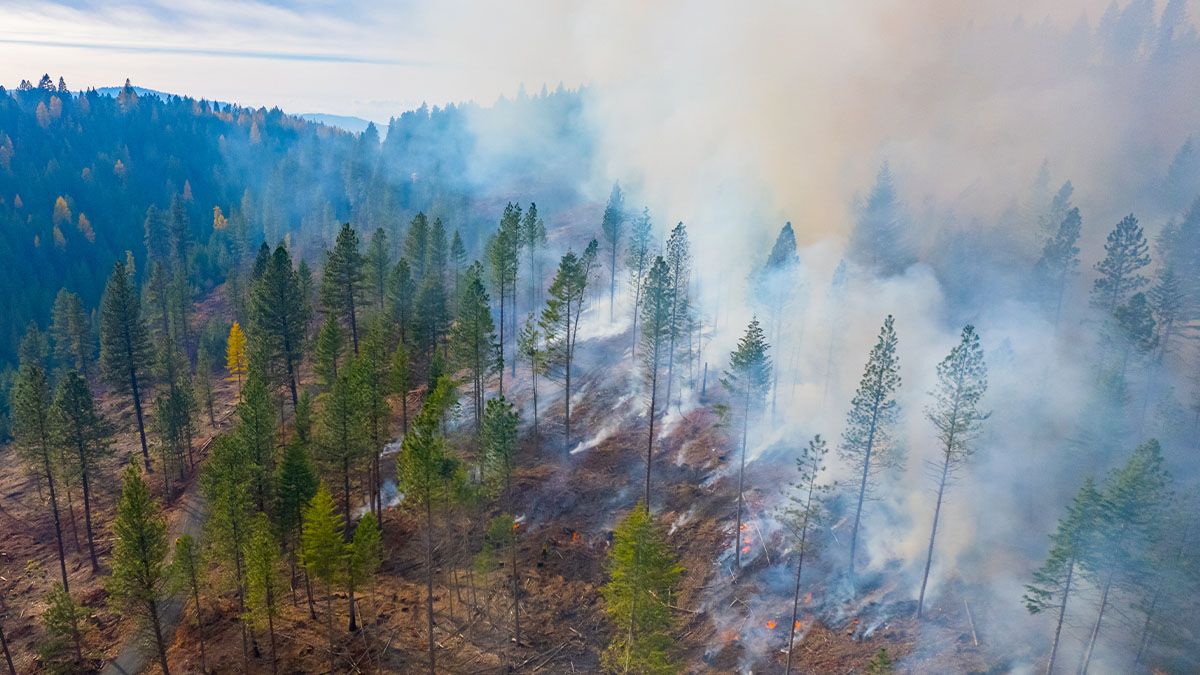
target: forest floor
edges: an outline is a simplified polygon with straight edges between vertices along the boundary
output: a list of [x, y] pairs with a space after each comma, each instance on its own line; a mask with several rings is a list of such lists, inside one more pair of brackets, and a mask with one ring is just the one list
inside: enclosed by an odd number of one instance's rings
[[[643, 398], [630, 393], [630, 367], [581, 360], [574, 399], [572, 452], [563, 447], [562, 397], [539, 412], [540, 439], [525, 433], [516, 477], [521, 643], [513, 641], [510, 571], [502, 561], [483, 569], [473, 563], [482, 529], [499, 508], [462, 507], [435, 522], [435, 654], [439, 673], [594, 673], [609, 634], [599, 590], [614, 525], [643, 495], [646, 435]], [[748, 548], [738, 580], [731, 575], [737, 465], [721, 420], [705, 399], [683, 414], [673, 405], [655, 447], [651, 504], [686, 570], [679, 593], [670, 601], [680, 619], [675, 641], [686, 672], [783, 672], [795, 568], [783, 542], [762, 532], [764, 489], [778, 490], [786, 482], [751, 463], [747, 468], [745, 528], [737, 543]], [[987, 652], [985, 632], [973, 637], [961, 598], [951, 592], [920, 624], [912, 616], [913, 602], [881, 572], [864, 578], [851, 598], [831, 580], [804, 584], [793, 665], [799, 672], [856, 673], [882, 647], [905, 662], [900, 673], [986, 673], [1005, 656]], [[420, 522], [394, 505], [383, 513], [385, 560], [374, 587], [357, 592], [358, 630], [347, 631], [349, 597], [333, 589], [335, 673], [416, 672], [428, 669], [423, 534]], [[8, 451], [0, 455], [0, 549], [8, 614], [5, 620], [19, 672], [34, 672], [42, 598], [58, 575], [52, 523], [34, 482]], [[192, 605], [184, 606], [168, 655], [173, 673], [200, 673], [199, 643], [203, 635], [209, 672], [243, 673], [242, 625], [227, 580], [214, 579], [202, 606], [204, 625], [198, 634]], [[303, 577], [297, 574], [275, 628], [281, 673], [330, 673], [324, 589], [312, 587], [315, 614], [310, 614]], [[95, 656], [94, 667], [115, 658], [129, 674], [143, 666], [131, 625], [104, 607], [101, 576], [92, 576], [86, 555], [76, 550], [67, 531], [72, 589], [93, 614], [86, 652]], [[120, 430], [106, 485], [97, 494], [98, 522], [109, 523], [116, 499], [118, 467], [141, 452], [132, 411], [108, 395], [103, 408]], [[200, 506], [194, 473], [166, 507], [173, 533], [196, 527]], [[232, 384], [220, 382], [216, 429], [201, 415], [201, 447], [217, 431], [229, 427], [236, 393]], [[266, 673], [272, 670], [267, 632], [257, 630], [250, 641], [249, 671]], [[451, 444], [468, 461], [475, 453], [467, 409], [451, 433]], [[505, 372], [506, 394], [527, 406], [530, 377], [520, 368], [515, 381]], [[620, 353], [628, 335], [591, 340], [580, 348], [599, 355]], [[98, 533], [102, 559], [111, 546], [107, 527]], [[837, 579], [814, 562], [812, 579]], [[206, 302], [207, 312], [226, 311], [216, 295]], [[394, 455], [383, 460], [386, 477], [394, 478]], [[392, 428], [401, 428], [398, 404]]]

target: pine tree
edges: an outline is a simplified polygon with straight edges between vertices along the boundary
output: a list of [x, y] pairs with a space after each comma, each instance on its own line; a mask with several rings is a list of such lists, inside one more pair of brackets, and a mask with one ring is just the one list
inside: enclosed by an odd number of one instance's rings
[[1157, 348], [1158, 338], [1153, 310], [1144, 293], [1139, 292], [1130, 297], [1129, 301], [1114, 310], [1113, 316], [1121, 357], [1121, 365], [1118, 383], [1119, 391], [1124, 391], [1126, 375], [1131, 355], [1143, 356], [1149, 354]]
[[373, 303], [377, 305], [379, 310], [383, 312], [387, 291], [387, 283], [391, 269], [389, 247], [386, 231], [382, 227], [376, 229], [372, 236], [365, 255], [364, 274], [366, 278], [366, 285]]
[[916, 260], [908, 240], [907, 225], [902, 206], [897, 198], [893, 181], [893, 176], [888, 163], [884, 162], [876, 177], [876, 181], [858, 215], [851, 239], [851, 249], [856, 259], [885, 277], [901, 273]]
[[1105, 245], [1106, 257], [1094, 266], [1101, 276], [1094, 281], [1092, 304], [1109, 315], [1127, 299], [1128, 295], [1137, 291], [1147, 283], [1147, 279], [1138, 272], [1150, 262], [1147, 243], [1136, 218], [1131, 214], [1120, 221], [1108, 237]]
[[655, 261], [645, 281], [645, 297], [641, 307], [643, 316], [640, 340], [642, 347], [642, 377], [644, 385], [649, 389], [648, 431], [644, 504], [650, 508], [651, 474], [655, 435], [655, 424], [658, 413], [658, 395], [660, 374], [667, 356], [667, 347], [673, 332], [671, 310], [674, 303], [674, 289], [671, 283], [669, 267], [660, 255]]
[[[389, 311], [392, 319], [399, 328], [401, 342], [407, 343], [414, 319], [413, 315], [415, 298], [415, 286], [409, 264], [405, 259], [401, 258], [396, 264], [390, 273], [388, 285], [388, 295]], [[455, 298], [458, 295], [456, 287]]]
[[207, 563], [200, 548], [191, 534], [185, 533], [175, 540], [174, 554], [169, 569], [169, 575], [174, 592], [181, 592], [190, 597], [193, 603], [196, 616], [195, 621], [200, 653], [200, 673], [206, 673], [206, 646], [204, 634], [204, 624], [200, 598], [200, 589], [207, 572]]
[[661, 529], [653, 520], [646, 505], [639, 503], [621, 522], [613, 532], [614, 542], [605, 565], [609, 580], [601, 589], [612, 630], [609, 644], [601, 656], [601, 666], [609, 673], [674, 673], [680, 670], [670, 657], [673, 641], [669, 633], [676, 623], [671, 607], [672, 597], [684, 570], [677, 562]]
[[[772, 340], [778, 345], [782, 343], [788, 317], [792, 313], [789, 306], [798, 284], [799, 262], [795, 235], [790, 222], [786, 222], [776, 239], [763, 268], [759, 272], [757, 282], [759, 298], [765, 305], [769, 323], [768, 330]], [[773, 373], [771, 413], [774, 420], [779, 387], [778, 383], [779, 369], [775, 369]]]
[[332, 603], [333, 595], [333, 585], [344, 564], [347, 548], [342, 538], [343, 522], [336, 512], [334, 502], [325, 487], [321, 486], [305, 510], [302, 538], [302, 560], [309, 573], [324, 584], [326, 589], [326, 614], [329, 643], [329, 672], [336, 672], [336, 653]]
[[247, 618], [251, 625], [261, 629], [264, 624], [267, 628], [271, 647], [272, 673], [278, 673], [278, 654], [275, 635], [275, 620], [280, 615], [279, 596], [282, 592], [281, 563], [278, 544], [271, 530], [271, 524], [265, 513], [259, 513], [252, 522], [250, 538], [246, 550]]
[[381, 532], [378, 522], [369, 511], [361, 517], [356, 527], [350, 549], [349, 564], [349, 577], [354, 585], [365, 585], [369, 587], [371, 596], [372, 612], [376, 621], [378, 617], [376, 606], [376, 576], [383, 559]]
[[618, 182], [614, 182], [608, 201], [603, 214], [601, 228], [604, 236], [610, 247], [611, 256], [610, 263], [610, 322], [614, 319], [613, 313], [615, 304], [615, 283], [618, 264], [618, 252], [621, 247], [625, 223], [627, 219], [624, 202], [624, 197]]
[[560, 260], [557, 272], [548, 292], [550, 296], [541, 314], [540, 324], [545, 336], [547, 348], [548, 365], [561, 370], [565, 388], [564, 401], [564, 450], [570, 450], [570, 419], [572, 366], [574, 361], [578, 326], [588, 284], [588, 276], [584, 261], [569, 250]]
[[234, 432], [238, 442], [244, 447], [251, 464], [251, 485], [257, 510], [266, 512], [273, 504], [272, 488], [275, 468], [276, 439], [275, 435], [276, 429], [270, 396], [262, 378], [253, 370], [247, 380], [242, 400], [236, 406], [238, 422]]
[[61, 378], [56, 391], [53, 407], [51, 411], [50, 427], [55, 442], [67, 457], [72, 459], [65, 468], [70, 476], [80, 480], [84, 499], [85, 525], [91, 565], [94, 573], [99, 572], [99, 564], [95, 546], [92, 516], [92, 481], [101, 476], [101, 464], [104, 458], [111, 454], [110, 440], [112, 432], [111, 427], [98, 411], [91, 392], [83, 378], [73, 371]]
[[735, 405], [739, 408], [742, 426], [737, 502], [736, 527], [734, 533], [735, 575], [740, 571], [741, 533], [744, 487], [744, 474], [750, 418], [763, 404], [770, 384], [772, 364], [768, 354], [769, 347], [757, 318], [750, 322], [744, 335], [739, 341], [737, 348], [730, 354], [730, 366], [721, 382], [735, 399]]
[[374, 320], [368, 329], [360, 354], [353, 364], [362, 399], [362, 411], [371, 453], [370, 475], [371, 481], [369, 492], [371, 505], [376, 518], [381, 523], [383, 515], [381, 454], [390, 436], [391, 408], [387, 399], [391, 391], [390, 356], [387, 352], [385, 326], [381, 320]]
[[1158, 330], [1157, 336], [1158, 354], [1157, 358], [1161, 362], [1171, 349], [1173, 338], [1177, 337], [1177, 330], [1181, 325], [1186, 314], [1188, 301], [1181, 277], [1176, 273], [1174, 265], [1169, 262], [1160, 269], [1157, 284], [1148, 292], [1147, 296], [1153, 311], [1153, 318]]
[[631, 353], [631, 358], [636, 359], [636, 350], [640, 334], [637, 329], [637, 323], [641, 313], [641, 302], [647, 276], [651, 271], [654, 259], [651, 253], [652, 227], [648, 207], [644, 207], [642, 213], [632, 224], [625, 265], [629, 273], [629, 282], [634, 294], [633, 319], [634, 344]]
[[866, 665], [865, 675], [890, 675], [895, 672], [894, 660], [888, 653], [886, 648], [881, 648]]
[[231, 327], [227, 341], [226, 358], [226, 368], [230, 375], [228, 379], [236, 381], [238, 385], [239, 400], [242, 395], [242, 383], [249, 369], [249, 357], [246, 338], [238, 322], [234, 321]]
[[680, 337], [686, 334], [684, 328], [688, 314], [690, 276], [691, 272], [691, 248], [686, 229], [683, 223], [679, 222], [672, 230], [667, 242], [665, 260], [669, 268], [672, 291], [671, 320], [672, 329], [668, 343], [667, 362], [668, 366], [666, 395], [665, 399], [669, 404], [674, 381], [674, 369], [678, 355], [677, 343]]
[[111, 571], [106, 587], [110, 602], [125, 617], [136, 620], [142, 627], [151, 631], [163, 675], [169, 675], [166, 653], [167, 645], [162, 614], [167, 576], [166, 558], [168, 551], [165, 521], [159, 512], [159, 506], [135, 466], [131, 464], [125, 468], [122, 492], [115, 516]]
[[991, 414], [981, 410], [978, 405], [987, 389], [987, 372], [983, 352], [973, 326], [969, 324], [963, 328], [960, 342], [937, 367], [937, 384], [931, 394], [933, 400], [925, 414], [935, 428], [940, 447], [941, 462], [929, 464], [936, 477], [938, 487], [930, 539], [916, 615], [919, 620], [922, 615], [924, 598], [931, 565], [937, 528], [945, 489], [973, 453], [972, 442], [980, 432], [983, 422]]
[[415, 418], [409, 432], [404, 437], [397, 461], [398, 488], [404, 496], [403, 506], [420, 515], [425, 533], [425, 561], [426, 603], [429, 673], [435, 673], [435, 655], [433, 601], [433, 510], [435, 505], [441, 502], [458, 474], [457, 464], [447, 453], [444, 440], [437, 432], [445, 401], [452, 386], [446, 378], [437, 380], [433, 393], [428, 396], [420, 414]]
[[538, 397], [538, 379], [546, 373], [547, 365], [547, 356], [543, 343], [543, 335], [536, 316], [531, 315], [527, 320], [518, 337], [518, 357], [530, 366], [533, 413], [533, 434], [535, 450], [540, 457], [540, 443]]
[[65, 369], [77, 371], [86, 380], [90, 379], [91, 362], [93, 351], [90, 320], [78, 295], [70, 292], [63, 287], [56, 297], [52, 312], [51, 336], [54, 344], [54, 357], [59, 366]]
[[879, 338], [870, 354], [859, 386], [852, 401], [838, 454], [854, 469], [854, 476], [860, 476], [857, 503], [851, 537], [849, 571], [854, 574], [857, 543], [864, 501], [880, 472], [902, 467], [904, 459], [902, 450], [892, 442], [892, 432], [900, 414], [895, 397], [901, 384], [893, 317], [888, 314], [880, 331]]
[[54, 524], [60, 569], [63, 586], [69, 592], [70, 587], [65, 562], [65, 549], [57, 493], [59, 471], [58, 460], [61, 455], [56, 452], [52, 444], [51, 411], [51, 394], [50, 385], [43, 366], [26, 358], [20, 367], [9, 398], [10, 411], [14, 436], [18, 451], [31, 472], [45, 480]]
[[286, 248], [281, 244], [275, 250], [265, 270], [253, 289], [252, 312], [255, 338], [264, 341], [264, 349], [277, 364], [281, 363], [289, 385], [293, 407], [298, 402], [297, 373], [303, 354], [306, 327], [310, 321], [300, 293], [299, 281]]
[[392, 381], [391, 386], [392, 391], [399, 395], [402, 415], [402, 432], [407, 434], [409, 421], [408, 408], [408, 397], [414, 386], [414, 378], [412, 362], [406, 345], [401, 340], [398, 344], [393, 354], [390, 373]]
[[423, 212], [419, 212], [411, 222], [404, 246], [405, 255], [411, 268], [412, 277], [418, 285], [425, 278], [425, 262], [427, 258], [429, 230], [428, 220]]
[[[205, 522], [207, 540], [213, 548], [218, 563], [231, 575], [238, 602], [239, 614], [244, 615], [246, 608], [246, 567], [245, 552], [251, 535], [251, 523], [255, 509], [255, 478], [256, 468], [245, 445], [233, 434], [216, 436], [211, 446], [211, 453], [202, 478], [202, 487], [209, 506], [209, 517]], [[248, 668], [249, 640], [245, 624], [242, 624], [243, 671]]]
[[792, 551], [797, 555], [797, 568], [793, 599], [793, 604], [787, 651], [788, 655], [785, 673], [790, 675], [800, 600], [801, 582], [805, 555], [814, 551], [816, 547], [810, 533], [820, 523], [824, 509], [824, 501], [834, 486], [829, 484], [818, 484], [817, 479], [826, 469], [824, 464], [828, 451], [827, 443], [817, 434], [797, 459], [798, 481], [790, 484], [791, 489], [787, 505], [781, 509], [780, 520], [789, 530], [793, 538]]
[[[450, 261], [453, 267], [452, 273], [453, 285], [451, 293], [452, 299], [456, 302], [460, 295], [460, 287], [459, 285], [460, 277], [467, 263], [467, 251], [458, 230], [455, 230], [450, 245]], [[457, 314], [457, 308], [456, 306], [451, 309]]]
[[442, 342], [449, 322], [445, 290], [442, 280], [430, 274], [419, 286], [415, 300], [414, 311], [414, 334], [415, 342], [420, 353], [432, 357], [439, 344], [443, 344], [443, 358], [448, 347]]
[[[307, 440], [299, 437], [286, 447], [278, 469], [275, 485], [275, 512], [276, 525], [288, 553], [291, 570], [292, 604], [296, 604], [295, 580], [297, 559], [303, 523], [303, 511], [317, 491], [319, 482], [307, 450]], [[315, 618], [311, 589], [306, 570], [305, 575], [305, 588], [311, 617]], [[308, 400], [302, 397], [302, 402]]]
[[526, 250], [528, 261], [529, 293], [529, 307], [536, 307], [542, 300], [540, 289], [543, 282], [542, 259], [542, 251], [547, 247], [547, 232], [543, 220], [539, 217], [536, 203], [531, 202], [524, 216], [521, 235], [522, 245]]
[[58, 660], [65, 649], [64, 641], [70, 640], [73, 647], [73, 669], [85, 669], [83, 658], [80, 623], [87, 620], [86, 610], [79, 605], [60, 582], [54, 582], [45, 599], [46, 608], [41, 615], [40, 620], [50, 639], [38, 647], [43, 656]]
[[[360, 463], [367, 454], [367, 440], [363, 416], [360, 384], [356, 373], [344, 370], [339, 376], [328, 393], [321, 395], [320, 400], [323, 404], [320, 411], [318, 444], [319, 458], [324, 465], [328, 474], [338, 476], [341, 487], [341, 500], [344, 524], [351, 523], [351, 475], [360, 468]], [[345, 535], [348, 541], [350, 534], [348, 530]]]
[[358, 236], [349, 223], [344, 223], [340, 231], [333, 251], [329, 252], [321, 284], [321, 295], [326, 311], [337, 315], [349, 324], [354, 352], [358, 354], [358, 340], [357, 308], [363, 285], [363, 258], [360, 252]]
[[[506, 319], [505, 306], [510, 293], [515, 298], [515, 294], [519, 264], [518, 252], [521, 239], [521, 207], [517, 204], [507, 203], [497, 231], [488, 241], [486, 252], [493, 287], [496, 291], [500, 310], [499, 317], [500, 370], [499, 375], [499, 393], [503, 396], [503, 369], [506, 344], [505, 339]], [[507, 316], [511, 318], [515, 315], [515, 311]]]
[[1059, 521], [1056, 531], [1050, 537], [1052, 546], [1043, 565], [1033, 573], [1031, 585], [1027, 585], [1023, 601], [1030, 614], [1053, 611], [1057, 616], [1046, 673], [1052, 673], [1058, 652], [1062, 628], [1066, 618], [1068, 600], [1071, 596], [1073, 583], [1077, 584], [1075, 577], [1079, 565], [1088, 554], [1087, 543], [1095, 536], [1100, 495], [1092, 478], [1088, 477], [1070, 506], [1065, 517]]
[[447, 258], [447, 245], [445, 228], [440, 218], [435, 218], [429, 230], [426, 254], [425, 269], [426, 276], [432, 276], [445, 283]]
[[143, 459], [146, 469], [150, 471], [150, 460], [146, 438], [141, 399], [140, 386], [142, 375], [150, 359], [150, 346], [146, 328], [141, 318], [140, 305], [134, 285], [131, 272], [124, 262], [116, 262], [106, 286], [101, 309], [101, 345], [100, 354], [101, 364], [110, 385], [119, 393], [130, 396], [136, 414]]
[[202, 406], [207, 413], [210, 420], [210, 427], [216, 429], [215, 410], [215, 397], [212, 385], [212, 367], [211, 358], [207, 350], [201, 349], [197, 356], [195, 371], [192, 380], [192, 387], [196, 395], [198, 404]]
[[1072, 208], [1057, 226], [1057, 231], [1047, 239], [1041, 256], [1035, 265], [1034, 272], [1036, 290], [1046, 309], [1053, 308], [1054, 324], [1057, 329], [1061, 314], [1061, 310], [1067, 287], [1079, 263], [1079, 248], [1077, 244], [1081, 231], [1081, 219], [1078, 208]]
[[303, 337], [305, 341], [309, 340], [311, 319], [314, 315], [315, 309], [315, 289], [312, 271], [305, 259], [301, 259], [297, 266], [296, 273], [300, 299], [300, 306], [304, 316], [310, 320], [303, 326]]
[[476, 432], [480, 430], [483, 416], [485, 389], [492, 376], [504, 368], [500, 360], [500, 345], [496, 338], [495, 329], [490, 309], [490, 299], [480, 277], [482, 273], [481, 267], [476, 263], [465, 274], [465, 286], [459, 304], [459, 315], [451, 328], [450, 339], [451, 351], [455, 364], [471, 373], [472, 399]]
[[336, 316], [331, 313], [326, 315], [326, 319], [316, 338], [315, 343], [313, 369], [319, 379], [322, 391], [327, 392], [331, 390], [339, 375], [339, 368], [342, 364], [345, 342], [341, 327]]
[[[487, 402], [480, 438], [483, 455], [482, 460], [485, 479], [494, 495], [502, 492], [506, 511], [510, 513], [516, 512], [513, 491], [513, 476], [516, 466], [518, 414], [510, 403], [501, 396]], [[517, 564], [517, 543], [515, 533], [510, 542], [510, 566], [512, 594], [514, 642], [521, 645], [520, 630], [519, 574]]]

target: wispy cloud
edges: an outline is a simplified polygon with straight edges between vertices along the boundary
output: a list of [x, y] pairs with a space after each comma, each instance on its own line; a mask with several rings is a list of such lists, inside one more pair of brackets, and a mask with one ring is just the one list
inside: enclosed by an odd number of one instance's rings
[[127, 52], [226, 57], [291, 61], [306, 61], [336, 63], [349, 63], [422, 67], [436, 65], [429, 61], [333, 53], [246, 50], [224, 48], [106, 42], [95, 42], [10, 38], [0, 37], [0, 44]]

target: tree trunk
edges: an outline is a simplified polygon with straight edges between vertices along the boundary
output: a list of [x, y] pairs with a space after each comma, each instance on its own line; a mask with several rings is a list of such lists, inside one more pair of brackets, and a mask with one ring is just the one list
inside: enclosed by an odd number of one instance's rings
[[1080, 675], [1086, 675], [1099, 633], [1102, 619], [1107, 605], [1109, 592], [1111, 587], [1113, 572], [1109, 572], [1104, 586], [1102, 592], [1100, 605], [1096, 621], [1093, 627], [1080, 669]]
[[[742, 512], [743, 500], [744, 470], [748, 431], [750, 393], [748, 385], [745, 391], [743, 427], [738, 486], [735, 537], [735, 562], [734, 571], [735, 579], [740, 570]], [[671, 385], [668, 381], [668, 390]]]
[[65, 549], [63, 541], [62, 531], [53, 474], [47, 450], [43, 449], [43, 460], [47, 481], [50, 500], [52, 508], [52, 513], [55, 529], [61, 576], [65, 592], [69, 593], [70, 589], [65, 560]]
[[359, 342], [357, 332], [357, 325], [354, 299], [352, 289], [348, 296], [349, 315], [352, 332], [353, 346], [355, 355], [357, 356], [359, 352]]
[[[133, 400], [138, 426], [140, 440], [145, 469], [147, 473], [153, 473], [148, 452], [148, 446], [145, 431], [143, 413], [140, 398], [140, 394], [135, 370], [131, 365], [129, 373]], [[131, 349], [128, 356], [132, 365], [133, 356]]]
[[9, 670], [9, 675], [17, 675], [12, 657], [9, 648], [7, 637], [1, 622], [0, 625], [0, 649], [1, 647]]
[[1075, 562], [1074, 554], [1068, 564], [1068, 574], [1064, 587], [1062, 600], [1059, 610], [1059, 616], [1057, 620], [1052, 644], [1052, 648], [1046, 671], [1046, 675], [1052, 674], [1060, 639], [1061, 631], [1065, 618], [1065, 614], [1072, 581]]
[[158, 610], [157, 601], [152, 598], [148, 602], [147, 606], [149, 611], [161, 668], [163, 675], [169, 675], [168, 663], [166, 653], [166, 646], [162, 630], [161, 622]]
[[806, 542], [809, 515], [812, 504], [812, 497], [815, 479], [815, 470], [810, 480], [804, 523], [802, 530], [796, 578], [794, 590], [793, 607], [789, 635], [785, 675], [790, 675], [791, 671], [795, 631], [798, 621], [798, 612], [801, 584], [801, 579]]
[[571, 341], [571, 309], [569, 300], [566, 304], [566, 334], [563, 338], [566, 340], [565, 361], [565, 393], [564, 404], [565, 408], [564, 423], [565, 427], [564, 444], [564, 448], [569, 454], [570, 448], [570, 437], [571, 371], [572, 346]]
[[90, 560], [92, 567], [93, 573], [98, 573], [100, 570], [94, 542], [94, 537], [90, 504], [90, 487], [89, 478], [83, 445], [81, 441], [79, 448], [81, 467], [81, 482], [84, 500], [85, 522], [86, 533], [88, 544]]
[[864, 455], [859, 497], [857, 502], [854, 525], [852, 531], [850, 552], [849, 573], [852, 578], [855, 573], [855, 556], [857, 544], [857, 538], [869, 472], [871, 456], [873, 449], [873, 442], [877, 426], [879, 408], [881, 401], [877, 393], [874, 404], [871, 422], [868, 433], [867, 443]]
[[327, 624], [329, 643], [329, 658], [330, 674], [337, 673], [336, 667], [335, 652], [334, 629], [332, 603], [332, 582], [327, 582]]
[[425, 542], [427, 603], [426, 601], [428, 640], [429, 670], [430, 675], [435, 675], [435, 648], [433, 602], [433, 572], [432, 510], [431, 497], [428, 493], [425, 500], [426, 512], [426, 533]]
[[950, 450], [947, 449], [943, 465], [943, 471], [940, 480], [927, 556], [916, 614], [917, 619], [922, 619], [923, 605], [928, 578], [930, 572], [937, 526], [948, 473], [948, 468], [950, 461]]
[[206, 655], [201, 606], [197, 579], [194, 568], [191, 571], [191, 582], [196, 613], [197, 632], [200, 650], [200, 657], [201, 673], [207, 673], [206, 660]]
[[651, 395], [649, 411], [649, 425], [646, 461], [645, 494], [645, 504], [646, 512], [649, 513], [650, 509], [651, 470], [655, 432], [654, 427], [656, 411], [657, 378], [658, 366], [658, 340], [655, 340], [655, 351], [652, 362], [651, 385]]

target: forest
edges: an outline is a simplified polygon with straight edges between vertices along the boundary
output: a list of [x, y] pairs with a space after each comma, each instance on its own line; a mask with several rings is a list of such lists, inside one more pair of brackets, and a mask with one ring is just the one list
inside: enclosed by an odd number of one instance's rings
[[[997, 43], [1056, 65], [1039, 92], [1058, 112], [1017, 169], [1004, 145], [898, 113], [894, 134], [855, 159], [855, 184], [846, 200], [823, 194], [805, 212], [782, 187], [801, 173], [748, 169], [725, 153], [691, 167], [621, 119], [624, 96], [603, 85], [544, 87], [493, 102], [421, 106], [356, 134], [283, 112], [171, 95], [140, 96], [130, 80], [109, 94], [44, 75], [0, 91], [0, 402], [0, 672], [19, 673], [755, 673], [1188, 673], [1200, 670], [1200, 505], [1196, 500], [1200, 407], [1200, 125], [1194, 106], [1200, 43], [1183, 3], [1131, 1], [1092, 23], [972, 25], [942, 47], [965, 58]], [[768, 166], [751, 113], [729, 134]], [[1065, 107], [1063, 83], [1087, 80], [1087, 92]], [[827, 201], [847, 227], [830, 235]]]

